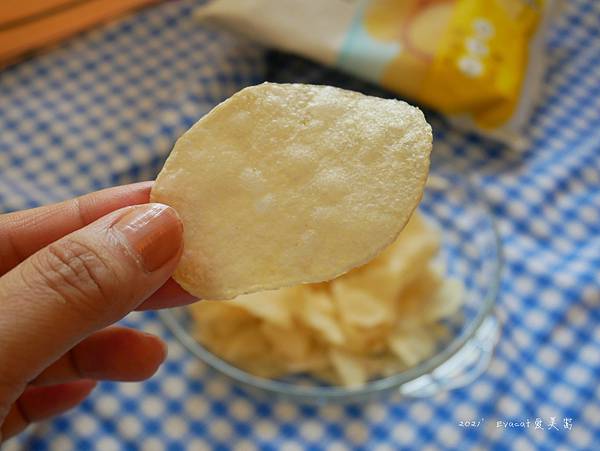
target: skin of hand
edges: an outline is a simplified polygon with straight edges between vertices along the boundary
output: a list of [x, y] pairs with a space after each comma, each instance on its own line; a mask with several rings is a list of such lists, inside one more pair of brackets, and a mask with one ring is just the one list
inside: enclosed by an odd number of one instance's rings
[[0, 216], [0, 442], [20, 432], [29, 424], [61, 413], [80, 403], [93, 389], [97, 380], [138, 381], [150, 377], [166, 357], [166, 346], [159, 338], [139, 331], [110, 325], [134, 310], [155, 309], [191, 303], [194, 299], [170, 278], [183, 251], [182, 224], [176, 212], [166, 205], [148, 203], [152, 182], [143, 182], [104, 190], [57, 204]]

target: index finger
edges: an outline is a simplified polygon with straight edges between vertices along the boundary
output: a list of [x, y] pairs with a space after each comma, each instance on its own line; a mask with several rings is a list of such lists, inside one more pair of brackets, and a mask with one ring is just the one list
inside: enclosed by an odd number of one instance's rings
[[102, 190], [59, 203], [23, 211], [0, 215], [0, 276], [40, 249], [62, 237], [93, 222], [103, 216], [113, 211], [127, 206], [148, 203], [152, 181], [146, 181]]

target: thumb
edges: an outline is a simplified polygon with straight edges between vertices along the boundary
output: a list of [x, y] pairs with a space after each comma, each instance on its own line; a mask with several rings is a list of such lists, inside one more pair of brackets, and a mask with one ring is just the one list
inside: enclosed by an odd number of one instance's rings
[[0, 401], [8, 393], [35, 377], [50, 364], [90, 333], [122, 318], [166, 282], [175, 268], [180, 256], [182, 247], [182, 225], [174, 209], [161, 204], [147, 204], [120, 209], [58, 240], [37, 252], [0, 278]]

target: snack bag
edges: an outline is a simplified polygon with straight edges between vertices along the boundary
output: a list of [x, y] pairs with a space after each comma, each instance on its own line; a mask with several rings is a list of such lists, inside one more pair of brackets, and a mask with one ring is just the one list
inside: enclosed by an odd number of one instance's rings
[[264, 44], [311, 58], [327, 65], [334, 66], [383, 86], [397, 93], [445, 113], [453, 122], [482, 131], [486, 134], [519, 145], [519, 131], [524, 125], [533, 107], [543, 71], [543, 36], [554, 6], [552, 0], [356, 0], [214, 0], [196, 11], [199, 18], [219, 23]]

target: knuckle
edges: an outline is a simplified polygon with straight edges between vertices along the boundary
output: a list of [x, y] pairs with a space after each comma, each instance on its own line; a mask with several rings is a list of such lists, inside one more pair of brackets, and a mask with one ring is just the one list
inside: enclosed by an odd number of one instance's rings
[[76, 239], [66, 238], [57, 243], [50, 244], [45, 252], [41, 253], [38, 261], [33, 263], [38, 272], [42, 277], [46, 286], [63, 302], [83, 311], [93, 313], [104, 303], [98, 301], [109, 301], [112, 296], [110, 286], [116, 275], [108, 262], [92, 247]]

